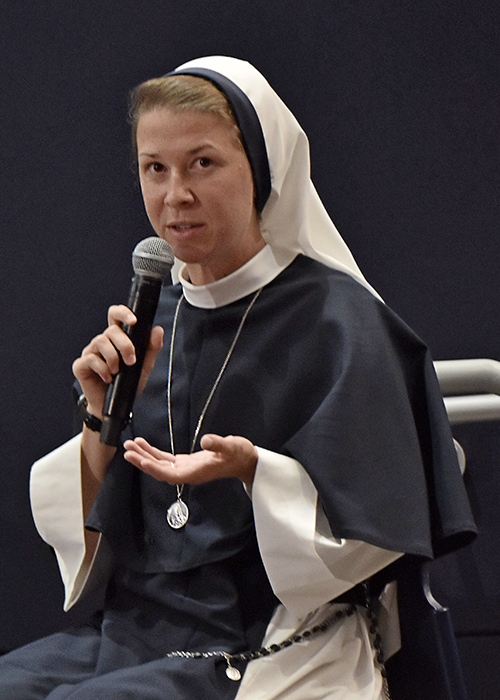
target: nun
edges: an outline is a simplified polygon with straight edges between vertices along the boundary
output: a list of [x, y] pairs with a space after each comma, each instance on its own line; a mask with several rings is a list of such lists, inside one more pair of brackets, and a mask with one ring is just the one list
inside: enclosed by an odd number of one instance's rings
[[140, 183], [147, 214], [155, 233], [170, 245], [175, 257], [171, 283], [162, 291], [131, 422], [118, 449], [99, 443], [103, 398], [121, 360], [133, 366], [136, 352], [121, 324], [133, 325], [137, 318], [123, 304], [110, 307], [107, 328], [87, 346], [72, 367], [79, 386], [82, 432], [32, 466], [31, 505], [38, 532], [56, 553], [66, 593], [65, 610], [95, 587], [106, 586], [103, 610], [89, 625], [61, 632], [8, 654], [0, 662], [0, 691], [11, 700], [41, 699], [246, 700], [381, 700], [388, 698], [382, 659], [398, 648], [396, 580], [408, 561], [429, 560], [469, 543], [475, 532], [441, 395], [427, 347], [385, 304], [365, 280], [321, 202], [310, 179], [308, 140], [299, 124], [261, 74], [245, 61], [214, 55], [188, 62], [165, 76], [142, 83], [132, 93], [130, 110]]

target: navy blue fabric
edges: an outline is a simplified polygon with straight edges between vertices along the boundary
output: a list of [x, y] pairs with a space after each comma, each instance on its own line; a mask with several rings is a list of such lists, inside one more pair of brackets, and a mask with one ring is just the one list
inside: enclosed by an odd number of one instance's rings
[[95, 671], [100, 654], [101, 640], [99, 633], [92, 626], [55, 634], [14, 651], [0, 659], [0, 696], [6, 700], [127, 700], [186, 700], [191, 697], [206, 700], [232, 700], [237, 691], [239, 684], [228, 680], [225, 674], [226, 663], [218, 659], [206, 659], [192, 660], [176, 658], [167, 659], [159, 658], [139, 665], [124, 663], [107, 674], [100, 674]]
[[[301, 256], [264, 289], [247, 319], [238, 343], [208, 410], [201, 432], [243, 435], [262, 447], [295, 457], [306, 468], [315, 484], [335, 537], [359, 539], [387, 549], [430, 558], [469, 542], [475, 531], [441, 395], [428, 350], [421, 340], [387, 307], [347, 275]], [[165, 509], [175, 498], [175, 490], [138, 474], [118, 459], [96, 504], [94, 526], [104, 530], [120, 560], [130, 567], [150, 572], [160, 565], [170, 572], [216, 561], [243, 548], [253, 524], [248, 498], [239, 484], [227, 479], [187, 489], [186, 500], [193, 513], [193, 521], [179, 532], [163, 527]], [[196, 423], [249, 299], [244, 299], [218, 309], [197, 309], [182, 301], [174, 353], [174, 379], [172, 387], [172, 411], [177, 452], [188, 451]], [[166, 399], [166, 376], [169, 348], [166, 341], [144, 393], [134, 407], [134, 431], [165, 450], [170, 448]], [[180, 290], [178, 286], [164, 289], [157, 318], [170, 338], [171, 324]], [[146, 547], [143, 539], [151, 532], [161, 532], [161, 539]], [[151, 508], [136, 508], [144, 493]], [[123, 503], [117, 504], [117, 489], [123, 490]]]
[[[475, 532], [440, 392], [427, 348], [393, 312], [349, 276], [300, 255], [260, 295], [249, 315], [207, 412], [201, 432], [243, 435], [259, 446], [299, 459], [314, 481], [333, 534], [339, 538], [359, 539], [398, 552], [430, 558], [469, 542]], [[130, 466], [118, 453], [109, 470], [88, 521], [88, 526], [103, 532], [116, 557], [117, 568], [108, 586], [93, 679], [82, 681], [73, 694], [63, 685], [49, 696], [52, 700], [98, 697], [131, 698], [140, 686], [140, 698], [232, 697], [238, 686], [223, 677], [219, 692], [214, 672], [197, 661], [165, 660], [164, 654], [174, 649], [238, 651], [258, 647], [275, 603], [259, 554], [249, 498], [237, 480], [221, 480], [187, 489], [183, 495], [193, 515], [185, 527], [174, 531], [165, 523], [165, 510], [175, 498], [176, 489], [153, 480]], [[217, 309], [200, 309], [181, 302], [173, 360], [172, 415], [176, 452], [188, 451], [197, 422], [251, 296]], [[167, 340], [141, 397], [135, 402], [131, 435], [141, 435], [160, 448], [170, 449], [166, 392], [166, 382], [172, 319], [181, 291], [178, 285], [163, 289], [156, 321], [165, 327]], [[0, 696], [3, 689], [0, 664]]]
[[[275, 601], [266, 595], [259, 580], [258, 555], [248, 547], [242, 557], [183, 573], [146, 575], [118, 567], [108, 586], [103, 614], [93, 625], [52, 635], [0, 658], [0, 697], [12, 700], [84, 700], [105, 699], [178, 700], [199, 697], [205, 700], [232, 699], [239, 686], [225, 675], [226, 663], [220, 659], [189, 659], [167, 658], [166, 653], [176, 650], [241, 652], [259, 646]], [[242, 674], [246, 664], [235, 661]]]
[[215, 71], [202, 68], [191, 68], [178, 70], [166, 75], [176, 75], [183, 74], [201, 77], [213, 83], [225, 96], [230, 106], [242, 136], [243, 143], [252, 171], [255, 189], [255, 205], [258, 213], [262, 212], [271, 192], [271, 177], [266, 147], [264, 137], [258, 116], [255, 109], [246, 94], [235, 84], [225, 76]]
[[46, 697], [58, 685], [70, 685], [92, 677], [94, 673], [100, 642], [99, 630], [89, 626], [75, 630], [69, 630], [39, 640], [12, 652], [0, 658], [0, 695], [7, 700], [39, 700]]

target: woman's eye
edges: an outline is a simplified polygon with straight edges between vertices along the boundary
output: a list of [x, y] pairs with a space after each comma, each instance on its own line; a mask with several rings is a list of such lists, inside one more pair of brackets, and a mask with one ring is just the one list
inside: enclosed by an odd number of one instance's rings
[[163, 172], [164, 168], [164, 166], [159, 162], [152, 162], [148, 163], [146, 162], [141, 166], [142, 168], [144, 173], [159, 173]]
[[208, 167], [212, 164], [212, 160], [211, 159], [206, 157], [203, 157], [198, 160], [199, 164], [202, 168], [206, 168]]

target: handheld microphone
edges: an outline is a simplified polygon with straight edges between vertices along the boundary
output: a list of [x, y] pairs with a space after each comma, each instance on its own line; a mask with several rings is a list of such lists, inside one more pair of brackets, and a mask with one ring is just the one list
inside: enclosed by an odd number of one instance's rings
[[136, 362], [132, 365], [126, 365], [121, 358], [119, 370], [108, 387], [103, 404], [103, 419], [100, 434], [100, 442], [107, 445], [118, 446], [121, 433], [129, 422], [132, 414], [132, 409], [135, 398], [161, 290], [164, 281], [170, 271], [174, 261], [174, 256], [170, 246], [162, 239], [154, 236], [145, 239], [138, 243], [133, 252], [132, 259], [134, 275], [127, 305], [136, 316], [137, 321], [133, 326], [123, 325], [123, 329], [133, 342], [136, 354]]

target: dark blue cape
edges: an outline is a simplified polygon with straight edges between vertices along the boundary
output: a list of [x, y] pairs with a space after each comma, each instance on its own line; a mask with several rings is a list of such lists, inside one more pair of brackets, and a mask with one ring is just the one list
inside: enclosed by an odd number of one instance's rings
[[[209, 407], [201, 432], [243, 435], [259, 446], [297, 458], [311, 476], [335, 537], [362, 540], [386, 549], [431, 558], [470, 542], [475, 531], [440, 391], [427, 347], [390, 309], [347, 275], [300, 256], [264, 289], [249, 315], [228, 366]], [[118, 457], [112, 466], [89, 523], [103, 530], [123, 564], [142, 571], [178, 571], [231, 556], [244, 547], [253, 530], [251, 504], [239, 481], [226, 479], [184, 490], [192, 514], [188, 526], [175, 532], [165, 525], [165, 510], [175, 499], [175, 489], [141, 474]], [[250, 297], [217, 309], [198, 309], [182, 301], [175, 345], [172, 408], [176, 452], [188, 452], [198, 419]], [[164, 288], [156, 320], [165, 328], [166, 341], [143, 395], [136, 401], [132, 430], [158, 447], [170, 450], [166, 396], [166, 382], [172, 318], [181, 290], [179, 285]]]
[[[387, 549], [429, 559], [470, 542], [475, 531], [440, 391], [427, 348], [387, 306], [347, 275], [300, 256], [264, 289], [250, 312], [230, 360], [207, 411], [201, 431], [245, 436], [261, 447], [296, 458], [310, 474], [335, 537], [361, 540]], [[265, 573], [257, 546], [250, 498], [236, 478], [185, 488], [183, 496], [191, 512], [188, 524], [180, 530], [172, 530], [165, 521], [166, 508], [176, 499], [176, 488], [159, 482], [129, 465], [119, 453], [113, 460], [87, 525], [103, 532], [114, 551], [118, 568], [108, 588], [102, 632], [108, 667], [115, 665], [115, 639], [137, 647], [138, 660], [173, 649], [224, 649], [232, 651], [258, 647], [276, 602]], [[252, 295], [218, 309], [199, 309], [182, 300], [174, 348], [172, 392], [172, 416], [176, 453], [189, 451], [198, 419]], [[164, 288], [156, 319], [165, 329], [166, 342], [142, 395], [136, 402], [131, 434], [142, 436], [161, 449], [170, 450], [166, 393], [167, 372], [172, 321], [181, 290], [179, 285]], [[395, 573], [386, 569], [376, 583], [381, 585]]]

